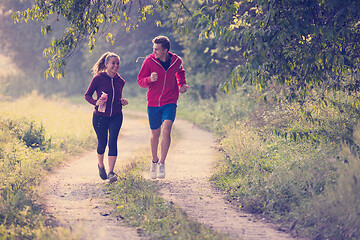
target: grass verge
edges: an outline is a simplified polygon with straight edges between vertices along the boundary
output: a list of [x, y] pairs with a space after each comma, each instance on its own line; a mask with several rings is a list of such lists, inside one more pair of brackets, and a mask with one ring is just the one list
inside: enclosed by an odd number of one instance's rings
[[359, 174], [360, 170], [360, 131], [357, 125], [360, 118], [358, 108], [348, 96], [340, 94], [335, 95], [329, 94], [320, 102], [309, 102], [301, 107], [298, 103], [266, 104], [257, 102], [252, 98], [251, 87], [226, 96], [219, 94], [216, 100], [206, 101], [201, 100], [196, 104], [190, 104], [191, 99], [184, 98], [180, 104], [185, 112], [184, 117], [213, 132], [218, 136], [222, 157], [211, 180], [215, 187], [222, 191], [233, 205], [250, 212], [260, 214], [278, 224], [279, 228], [296, 234], [314, 239], [360, 239], [360, 210], [359, 206], [360, 192]]
[[45, 175], [67, 158], [82, 151], [87, 148], [96, 146], [91, 129], [91, 111], [84, 111], [81, 107], [69, 106], [67, 101], [46, 99], [35, 94], [17, 100], [3, 103], [0, 121], [0, 198], [0, 239], [74, 239], [69, 230], [61, 227], [54, 227], [45, 213], [38, 199], [37, 187]]
[[158, 192], [159, 188], [158, 184], [152, 180], [147, 180], [141, 176], [142, 172], [146, 170], [149, 157], [144, 154], [140, 154], [133, 163], [127, 166], [119, 175], [119, 179], [116, 183], [107, 185], [107, 191], [110, 196], [112, 205], [114, 206], [115, 212], [113, 213], [114, 217], [121, 219], [131, 226], [137, 227], [139, 235], [149, 236], [153, 239], [230, 239], [223, 234], [218, 233], [207, 227], [195, 221], [191, 220], [183, 210], [169, 202], [161, 198]]
[[[91, 124], [91, 108], [71, 105], [68, 101], [55, 99], [46, 99], [35, 94], [6, 103], [1, 111], [2, 118], [0, 120], [0, 177], [3, 181], [0, 185], [0, 239], [76, 239], [69, 229], [56, 226], [51, 222], [52, 218], [46, 214], [42, 206], [36, 189], [44, 176], [66, 159], [86, 149], [95, 147], [94, 135]], [[121, 218], [131, 226], [138, 228], [139, 235], [151, 236], [152, 239], [227, 239], [222, 235], [217, 233], [205, 226], [188, 218], [185, 212], [160, 197], [157, 184], [141, 177], [140, 173], [145, 170], [145, 157], [139, 156], [138, 160], [121, 173], [119, 181], [106, 187], [115, 209], [115, 218]]]

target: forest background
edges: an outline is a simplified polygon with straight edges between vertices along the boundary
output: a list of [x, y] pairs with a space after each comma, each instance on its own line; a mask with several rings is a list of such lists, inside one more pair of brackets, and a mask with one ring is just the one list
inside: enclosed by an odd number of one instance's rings
[[[172, 42], [172, 50], [183, 58], [190, 90], [179, 102], [179, 115], [217, 134], [223, 158], [211, 180], [216, 188], [221, 189], [234, 206], [263, 215], [280, 224], [283, 229], [316, 239], [358, 239], [360, 235], [360, 163], [359, 158], [360, 134], [358, 126], [359, 112], [359, 97], [360, 7], [357, 1], [346, 0], [310, 1], [303, 0], [263, 1], [195, 1], [188, 3], [177, 1], [157, 1], [150, 5], [126, 1], [109, 1], [103, 5], [96, 1], [54, 1], [52, 5], [41, 4], [47, 1], [35, 1], [37, 8], [33, 6], [34, 1], [21, 1], [5, 0], [0, 3], [0, 15], [2, 27], [0, 31], [1, 47], [0, 53], [7, 57], [8, 72], [0, 78], [2, 98], [12, 101], [35, 92], [46, 97], [69, 98], [79, 98], [85, 91], [91, 79], [90, 68], [104, 51], [114, 51], [121, 56], [120, 75], [128, 82], [123, 94], [135, 103], [144, 99], [144, 91], [136, 86], [137, 74], [141, 66], [142, 58], [152, 52], [151, 39], [158, 35], [168, 35]], [[6, 230], [8, 219], [9, 189], [14, 190], [14, 186], [6, 180], [2, 188], [1, 223]], [[49, 140], [44, 137], [26, 147], [49, 146]], [[1, 125], [13, 130], [14, 126], [5, 115]], [[1, 154], [2, 164], [17, 164], [20, 160], [7, 163], [8, 154]], [[11, 131], [26, 143], [25, 133]], [[43, 131], [41, 126], [36, 132], [30, 122], [32, 133], [38, 135]], [[130, 3], [132, 8], [141, 11], [130, 11]], [[41, 147], [43, 151], [48, 151], [48, 147]], [[106, 10], [96, 12], [90, 9]], [[21, 20], [27, 23], [13, 23]]]

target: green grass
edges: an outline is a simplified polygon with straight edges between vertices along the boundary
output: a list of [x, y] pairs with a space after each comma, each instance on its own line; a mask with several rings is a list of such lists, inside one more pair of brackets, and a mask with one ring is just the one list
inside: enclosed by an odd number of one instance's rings
[[94, 139], [93, 131], [91, 123], [92, 114], [92, 110], [91, 106], [85, 105], [76, 105], [72, 104], [68, 101], [55, 97], [52, 99], [47, 99], [34, 93], [30, 95], [16, 100], [16, 102], [9, 102], [4, 105], [1, 110], [6, 118], [13, 119], [22, 119], [26, 118], [28, 121], [32, 121], [39, 125], [41, 125], [46, 129], [45, 136], [46, 138], [51, 140], [51, 143], [58, 147], [62, 148], [70, 153], [76, 153], [76, 148], [93, 148], [96, 143]]
[[[355, 131], [359, 118], [359, 110], [351, 104], [351, 100], [346, 96], [327, 95], [326, 102], [310, 102], [302, 107], [296, 104], [264, 104], [256, 101], [250, 86], [230, 95], [218, 94], [217, 99], [205, 100], [196, 100], [186, 95], [180, 95], [177, 117], [189, 120], [197, 125], [214, 133], [218, 137], [223, 158], [216, 167], [216, 171], [211, 180], [215, 187], [222, 191], [234, 206], [263, 216], [278, 224], [279, 228], [304, 236], [320, 239], [360, 239], [358, 215], [360, 215], [359, 202], [360, 197], [359, 184], [360, 161], [357, 156], [360, 136], [359, 130]], [[127, 215], [124, 203], [122, 199], [117, 204], [120, 216], [136, 219], [135, 224], [145, 231], [157, 222], [153, 220], [148, 228], [148, 214], [133, 210], [133, 215]], [[172, 236], [172, 232], [168, 231], [155, 236]], [[150, 200], [144, 195], [145, 202]], [[135, 208], [130, 207], [130, 212]]]
[[49, 225], [50, 216], [45, 215], [36, 189], [45, 175], [67, 158], [90, 147], [94, 147], [94, 142], [91, 130], [90, 114], [82, 109], [70, 106], [68, 101], [50, 100], [34, 94], [11, 102], [4, 102], [1, 110], [0, 151], [0, 235], [0, 239], [75, 239], [68, 229]]
[[238, 93], [229, 95], [224, 93], [219, 93], [216, 99], [196, 100], [189, 95], [189, 96], [185, 94], [180, 96], [178, 103], [177, 113], [177, 117], [188, 120], [194, 123], [198, 126], [207, 130], [219, 136], [223, 135], [232, 128], [245, 123], [255, 114], [252, 113], [257, 105], [258, 105], [255, 100], [250, 99], [250, 90], [245, 88], [241, 89], [240, 88]]
[[[302, 235], [318, 239], [359, 239], [360, 191], [360, 162], [359, 158], [360, 134], [358, 109], [351, 105], [346, 96], [327, 96], [328, 104], [322, 106], [311, 102], [301, 109], [297, 104], [268, 105], [260, 104], [253, 100], [250, 88], [228, 96], [220, 94], [216, 100], [195, 102], [185, 95], [180, 97], [178, 112], [178, 117], [190, 120], [198, 125], [215, 133], [219, 139], [219, 149], [222, 153], [222, 157], [211, 180], [214, 185], [223, 192], [234, 207], [261, 214], [279, 224], [280, 228], [287, 229]], [[2, 180], [0, 187], [0, 238], [17, 239], [24, 236], [29, 239], [72, 239], [71, 234], [65, 229], [52, 227], [45, 223], [48, 219], [37, 200], [35, 188], [47, 172], [57, 166], [61, 161], [83, 149], [95, 147], [95, 139], [91, 125], [92, 107], [85, 104], [81, 106], [74, 106], [67, 101], [43, 98], [35, 94], [12, 102], [6, 102], [1, 110], [0, 153], [0, 176]], [[157, 184], [141, 177], [140, 173], [145, 167], [144, 163], [148, 157], [139, 154], [133, 164], [120, 174], [120, 181], [106, 187], [115, 210], [114, 217], [120, 218], [138, 229], [139, 233], [157, 239], [226, 239], [221, 235], [202, 225], [189, 219], [183, 211], [159, 197]], [[147, 109], [144, 99], [130, 99], [129, 109]], [[304, 120], [302, 112], [312, 112], [310, 120]]]
[[253, 95], [249, 88], [227, 96], [220, 94], [216, 101], [207, 101], [196, 104], [186, 104], [189, 99], [185, 99], [184, 109], [189, 108], [191, 115], [187, 117], [199, 125], [215, 133], [219, 139], [219, 149], [222, 153], [222, 157], [211, 180], [214, 186], [226, 194], [227, 198], [235, 207], [259, 214], [270, 219], [282, 229], [317, 239], [360, 239], [359, 207], [360, 191], [359, 177], [360, 167], [359, 151], [360, 141], [360, 132], [356, 126], [359, 119], [359, 110], [353, 105], [348, 97], [340, 94], [336, 96], [328, 94], [325, 99], [327, 104], [313, 102], [309, 102], [302, 107], [296, 103], [286, 104], [258, 103], [252, 99]]
[[[95, 148], [95, 136], [91, 124], [92, 106], [80, 104], [80, 98], [73, 98], [69, 100], [62, 100], [57, 98], [47, 99], [34, 93], [30, 95], [11, 102], [5, 102], [1, 111], [0, 150], [0, 177], [2, 181], [0, 185], [0, 239], [76, 239], [69, 229], [55, 226], [51, 223], [52, 217], [47, 215], [39, 201], [41, 197], [36, 189], [45, 175], [58, 166], [63, 161], [90, 148]], [[133, 164], [120, 173], [120, 180], [114, 184], [104, 186], [110, 197], [115, 210], [114, 218], [121, 218], [131, 226], [138, 228], [138, 234], [149, 236], [153, 239], [226, 239], [226, 237], [195, 221], [189, 219], [184, 211], [161, 198], [158, 192], [159, 186], [155, 182], [147, 180], [141, 177], [141, 172], [145, 170], [145, 157], [141, 154], [135, 159]], [[73, 106], [72, 102], [79, 104]]]
[[147, 168], [147, 164], [149, 157], [145, 154], [139, 154], [135, 159], [119, 176], [120, 180], [113, 184], [107, 185], [107, 191], [111, 197], [111, 204], [115, 207], [114, 217], [119, 218], [128, 223], [130, 226], [138, 228], [138, 233], [145, 236], [149, 236], [153, 239], [228, 239], [224, 234], [220, 234], [201, 224], [189, 218], [185, 212], [178, 207], [160, 197], [159, 192], [159, 187], [158, 183], [143, 178], [141, 173]]

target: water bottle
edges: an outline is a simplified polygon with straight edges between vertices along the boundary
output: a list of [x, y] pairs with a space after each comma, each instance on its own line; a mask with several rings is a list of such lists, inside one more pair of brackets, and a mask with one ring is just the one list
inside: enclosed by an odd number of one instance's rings
[[104, 101], [103, 102], [102, 104], [98, 106], [98, 111], [101, 112], [105, 112], [106, 108], [106, 103], [108, 96], [109, 95], [103, 92], [102, 93], [102, 94], [100, 98]]

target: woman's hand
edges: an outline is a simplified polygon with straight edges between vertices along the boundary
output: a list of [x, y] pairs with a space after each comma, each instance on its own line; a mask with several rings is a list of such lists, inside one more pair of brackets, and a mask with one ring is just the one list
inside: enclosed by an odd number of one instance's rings
[[124, 98], [122, 98], [121, 101], [121, 103], [123, 106], [128, 105], [128, 100]]
[[106, 100], [100, 97], [97, 101], [96, 104], [96, 106], [101, 106], [102, 104], [106, 104]]

